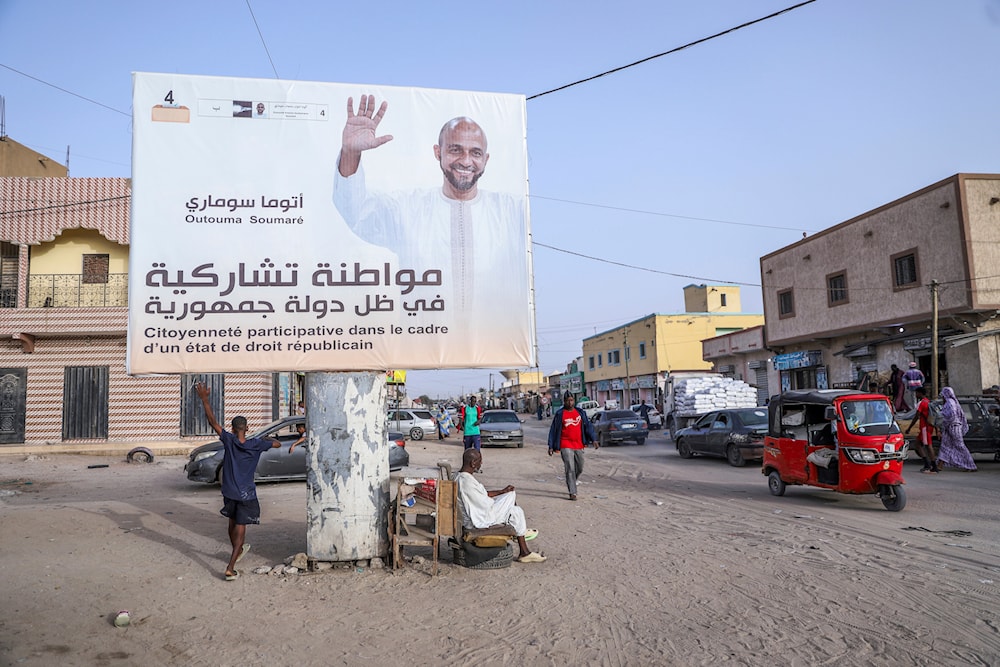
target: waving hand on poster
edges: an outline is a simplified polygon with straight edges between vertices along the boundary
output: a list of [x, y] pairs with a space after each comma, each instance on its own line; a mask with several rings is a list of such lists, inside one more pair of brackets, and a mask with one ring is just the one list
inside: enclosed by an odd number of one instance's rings
[[361, 152], [378, 147], [392, 140], [393, 135], [376, 136], [376, 131], [388, 107], [387, 102], [383, 101], [379, 108], [375, 112], [375, 99], [373, 95], [360, 95], [357, 115], [354, 111], [353, 98], [349, 97], [347, 103], [347, 119], [343, 132], [339, 169], [342, 176], [348, 177], [355, 174], [360, 164]]

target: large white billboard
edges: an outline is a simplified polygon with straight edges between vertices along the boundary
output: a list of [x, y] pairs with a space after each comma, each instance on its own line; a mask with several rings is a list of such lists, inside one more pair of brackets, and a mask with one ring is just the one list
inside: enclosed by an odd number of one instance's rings
[[525, 100], [523, 96], [381, 86], [143, 73], [135, 73], [133, 84], [133, 182], [129, 277], [128, 373], [359, 370], [532, 366], [536, 361], [527, 188]]

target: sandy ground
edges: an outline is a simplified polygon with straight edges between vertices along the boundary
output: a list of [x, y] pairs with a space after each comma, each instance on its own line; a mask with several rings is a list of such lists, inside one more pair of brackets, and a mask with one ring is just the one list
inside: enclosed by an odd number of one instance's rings
[[[247, 529], [253, 549], [242, 564], [246, 573], [234, 583], [220, 579], [229, 550], [218, 488], [186, 482], [182, 457], [167, 457], [147, 466], [83, 456], [0, 457], [0, 665], [360, 665], [364, 664], [605, 665], [1000, 665], [1000, 527], [996, 521], [1000, 464], [982, 461], [979, 474], [920, 475], [908, 465], [909, 506], [901, 513], [886, 512], [877, 499], [791, 487], [784, 498], [771, 497], [759, 468], [735, 469], [718, 460], [680, 460], [662, 434], [644, 446], [588, 451], [580, 502], [568, 502], [558, 457], [547, 458], [537, 426], [524, 450], [485, 450], [483, 482], [491, 489], [514, 483], [530, 524], [542, 532], [532, 546], [550, 557], [546, 563], [477, 572], [454, 565], [444, 546], [440, 574], [431, 578], [427, 562], [395, 571], [353, 567], [290, 576], [250, 575], [250, 568], [275, 564], [305, 548], [305, 483], [260, 485], [263, 524]], [[409, 443], [412, 465], [432, 465], [440, 459], [460, 460], [461, 448], [453, 441]], [[131, 611], [132, 626], [118, 629], [110, 621], [120, 609]], [[429, 556], [430, 550], [410, 549], [409, 554]]]

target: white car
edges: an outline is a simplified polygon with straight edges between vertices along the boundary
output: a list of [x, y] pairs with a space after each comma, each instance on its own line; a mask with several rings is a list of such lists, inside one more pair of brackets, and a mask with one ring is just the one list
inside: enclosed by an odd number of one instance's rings
[[576, 408], [584, 412], [587, 416], [589, 420], [593, 420], [595, 414], [602, 409], [600, 405], [597, 401], [589, 400], [581, 401], [576, 404]]
[[[649, 410], [648, 414], [650, 430], [657, 430], [662, 429], [663, 425], [662, 415], [653, 406], [649, 406]], [[640, 414], [639, 409], [641, 404], [635, 404], [631, 406], [631, 410], [637, 414]]]
[[390, 430], [403, 432], [409, 436], [411, 440], [420, 440], [425, 437], [431, 437], [437, 435], [437, 424], [430, 412], [422, 409], [401, 409], [389, 411], [387, 417], [388, 426]]

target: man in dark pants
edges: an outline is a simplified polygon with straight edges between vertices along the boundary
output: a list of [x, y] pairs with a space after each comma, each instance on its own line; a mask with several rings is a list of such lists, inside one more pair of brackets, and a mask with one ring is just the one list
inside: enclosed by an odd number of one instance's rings
[[644, 398], [636, 411], [639, 415], [646, 423], [648, 429], [651, 428], [651, 424], [649, 416], [649, 413], [652, 407], [645, 403]]
[[577, 501], [577, 480], [583, 469], [583, 449], [588, 444], [592, 444], [596, 450], [599, 446], [595, 439], [594, 430], [584, 411], [575, 409], [575, 396], [568, 394], [564, 397], [564, 405], [555, 414], [548, 434], [548, 456], [552, 455], [554, 451], [559, 451], [563, 460], [566, 481], [570, 500]]
[[225, 431], [216, 419], [208, 399], [210, 391], [207, 386], [200, 382], [195, 385], [209, 423], [219, 436], [224, 446], [224, 456], [222, 467], [221, 488], [225, 503], [220, 513], [229, 519], [228, 533], [232, 546], [232, 553], [225, 572], [225, 580], [234, 581], [240, 575], [235, 566], [251, 546], [245, 544], [246, 524], [259, 524], [260, 508], [256, 493], [254, 474], [261, 452], [271, 448], [281, 448], [281, 443], [276, 440], [246, 437], [247, 421], [244, 416], [235, 416], [232, 421], [232, 432]]

